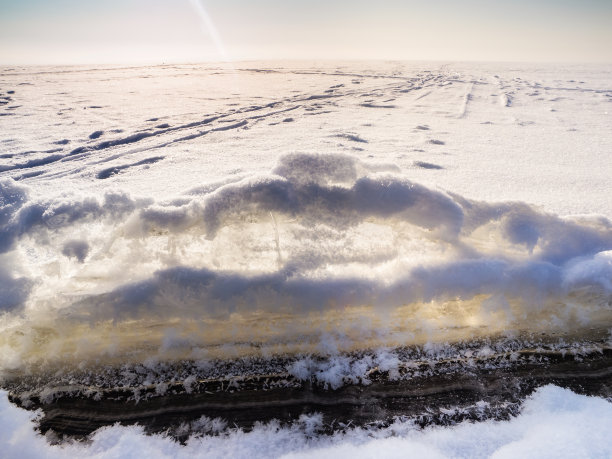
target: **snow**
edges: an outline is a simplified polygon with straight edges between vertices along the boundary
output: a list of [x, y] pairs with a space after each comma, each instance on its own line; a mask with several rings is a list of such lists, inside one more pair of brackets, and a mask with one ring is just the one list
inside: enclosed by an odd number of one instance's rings
[[[235, 174], [235, 170], [266, 172], [273, 167], [279, 155], [294, 152], [348, 153], [364, 159], [393, 162], [420, 184], [443, 188], [473, 199], [526, 201], [560, 214], [595, 213], [610, 215], [610, 204], [605, 195], [611, 165], [603, 159], [610, 146], [610, 95], [609, 66], [543, 66], [512, 64], [326, 63], [270, 63], [253, 62], [230, 65], [186, 65], [131, 68], [51, 67], [2, 68], [1, 91], [15, 90], [7, 115], [1, 118], [3, 147], [4, 163], [8, 168], [36, 159], [63, 156], [81, 147], [87, 150], [37, 168], [17, 168], [7, 175], [44, 172], [57, 178], [53, 182], [40, 175], [25, 180], [36, 182], [37, 193], [48, 194], [62, 189], [97, 190], [112, 187], [128, 187], [155, 198], [177, 195], [191, 184], [198, 185]], [[92, 178], [101, 169], [164, 155], [165, 159], [152, 165], [125, 169], [109, 184]], [[436, 173], [411, 166], [414, 161], [429, 161], [445, 167]], [[248, 125], [228, 131], [207, 132], [212, 128], [244, 122]], [[513, 105], [501, 108], [498, 96], [513, 93]], [[469, 88], [471, 95], [464, 118], [457, 118]], [[359, 105], [369, 100], [396, 108], [370, 108]], [[368, 143], [350, 141], [336, 136], [356, 135]], [[90, 134], [104, 131], [100, 138], [89, 140]], [[191, 135], [202, 135], [187, 141], [176, 141]], [[430, 140], [441, 140], [445, 145], [433, 145]], [[111, 140], [114, 148], [101, 148]], [[173, 179], [179, 171], [182, 180]]]
[[[347, 383], [368, 384], [367, 370], [375, 366], [398, 376], [394, 347], [416, 345], [434, 353], [449, 342], [526, 333], [571, 337], [612, 328], [612, 192], [611, 67], [506, 64], [253, 62], [139, 67], [0, 67], [0, 174], [0, 376], [116, 362], [154, 366], [157, 362], [275, 355], [327, 357], [296, 359], [288, 371], [299, 380], [313, 377], [331, 389]], [[507, 423], [483, 423], [377, 439], [356, 430], [340, 440], [316, 437], [315, 419], [303, 420], [304, 430], [267, 425], [252, 432], [194, 440], [183, 449], [163, 437], [145, 438], [139, 428], [110, 428], [97, 433], [87, 455], [193, 454], [207, 450], [245, 455], [252, 449], [275, 456], [315, 447], [320, 455], [372, 455], [382, 448], [390, 455], [411, 450], [416, 455], [525, 455], [527, 447], [540, 454], [608, 451], [591, 414], [610, 417], [608, 402], [583, 398], [553, 387], [538, 392], [520, 417]], [[1, 434], [4, 443], [35, 453], [61, 454], [84, 446], [52, 447], [31, 432], [29, 415], [5, 404], [2, 415], [20, 419]], [[360, 359], [347, 359], [345, 352], [375, 349]], [[589, 430], [568, 421], [570, 415], [584, 418]], [[158, 394], [168, 387], [157, 380]]]
[[[34, 198], [34, 188], [5, 178], [1, 257], [14, 260], [2, 276], [5, 341], [29, 365], [38, 361], [30, 342], [15, 338], [51, 326], [59, 333], [42, 338], [59, 352], [44, 355], [44, 361], [95, 358], [111, 344], [123, 352], [158, 349], [161, 355], [180, 349], [207, 348], [212, 342], [235, 343], [285, 344], [288, 351], [309, 352], [339, 312], [346, 315], [332, 331], [338, 350], [349, 350], [370, 339], [369, 345], [389, 346], [457, 338], [457, 329], [496, 331], [553, 331], [571, 327], [610, 326], [606, 299], [611, 294], [609, 253], [612, 248], [612, 225], [606, 217], [561, 217], [521, 202], [489, 203], [426, 187], [407, 179], [398, 168], [382, 163], [367, 163], [348, 155], [294, 153], [281, 156], [272, 170], [161, 201], [133, 196], [122, 190], [108, 190], [101, 196], [65, 192], [56, 197]], [[174, 324], [174, 337], [152, 334], [147, 325], [158, 320]], [[582, 291], [578, 325], [573, 297]], [[202, 322], [202, 329], [193, 330], [193, 320]], [[241, 320], [259, 326], [241, 327]], [[87, 341], [73, 347], [75, 338]], [[13, 361], [10, 351], [1, 358]]]
[[[330, 329], [340, 351], [354, 348], [358, 342], [382, 347], [458, 338], [451, 331], [468, 326], [516, 332], [576, 328], [575, 293], [587, 289], [578, 314], [580, 326], [608, 326], [601, 318], [611, 287], [608, 255], [612, 245], [610, 162], [600, 160], [612, 145], [606, 109], [612, 99], [606, 67], [513, 67], [508, 65], [364, 64], [278, 64], [273, 68], [193, 65], [132, 68], [6, 68], [0, 74], [2, 86], [16, 88], [2, 121], [2, 162], [0, 176], [0, 308], [4, 311], [1, 361], [34, 364], [66, 359], [81, 362], [101, 353], [111, 356], [143, 349], [159, 349], [160, 355], [132, 354], [142, 361], [186, 348], [189, 354], [223, 341], [230, 355], [259, 351], [232, 347], [234, 342], [260, 342], [265, 353], [314, 351], [338, 313], [345, 311], [345, 324]], [[168, 346], [165, 334], [149, 334], [148, 322], [173, 321], [176, 345]], [[410, 304], [418, 311], [399, 320], [388, 316]], [[31, 344], [39, 339], [55, 352], [42, 355]], [[57, 335], [35, 336], [39, 328], [52, 327]], [[289, 314], [288, 320], [273, 319], [280, 312]], [[500, 93], [513, 103], [498, 104]], [[194, 331], [193, 320], [206, 324]]]

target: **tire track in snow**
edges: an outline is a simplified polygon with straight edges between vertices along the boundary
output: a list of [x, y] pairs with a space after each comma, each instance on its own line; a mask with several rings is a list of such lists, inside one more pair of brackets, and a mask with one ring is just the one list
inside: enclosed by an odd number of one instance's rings
[[459, 110], [457, 118], [464, 118], [467, 116], [468, 106], [473, 97], [472, 92], [473, 94], [474, 83], [467, 83], [467, 88], [465, 93], [462, 99], [462, 103]]
[[[402, 92], [422, 89], [424, 84], [432, 80], [439, 80], [441, 75], [400, 76], [396, 75], [375, 75], [335, 72], [286, 72], [286, 73], [309, 74], [330, 76], [379, 78], [387, 82], [391, 76], [393, 80], [401, 80], [405, 83], [399, 86], [395, 83], [360, 89], [353, 86], [334, 85], [333, 91], [322, 94], [299, 94], [265, 104], [248, 106], [237, 110], [233, 109], [227, 112], [215, 114], [193, 122], [172, 126], [162, 124], [156, 129], [137, 132], [118, 138], [89, 143], [78, 146], [64, 154], [61, 149], [54, 150], [59, 154], [33, 159], [29, 161], [0, 168], [0, 172], [17, 171], [24, 169], [36, 168], [58, 162], [79, 162], [95, 153], [102, 153], [105, 157], [85, 164], [88, 165], [109, 162], [132, 154], [165, 147], [171, 144], [188, 141], [216, 132], [227, 131], [244, 127], [252, 121], [254, 125], [261, 120], [310, 105], [327, 104], [334, 100], [350, 99], [374, 92], [376, 97], [385, 97]], [[106, 156], [108, 152], [115, 149], [161, 138], [170, 135], [182, 133], [186, 131], [185, 135], [180, 135], [167, 141], [113, 154]], [[289, 103], [296, 104], [290, 107], [245, 117], [227, 126], [213, 127], [216, 123], [223, 123], [229, 118], [275, 108]], [[46, 176], [64, 175], [84, 170], [83, 165], [66, 171], [58, 171], [54, 174]], [[36, 177], [45, 173], [41, 173], [15, 175], [20, 178]], [[317, 112], [325, 113], [320, 106], [316, 106]], [[383, 104], [380, 108], [392, 108]], [[96, 141], [100, 135], [90, 138]], [[212, 128], [202, 130], [205, 126]], [[47, 153], [42, 151], [33, 153]], [[380, 106], [373, 103], [372, 106]]]

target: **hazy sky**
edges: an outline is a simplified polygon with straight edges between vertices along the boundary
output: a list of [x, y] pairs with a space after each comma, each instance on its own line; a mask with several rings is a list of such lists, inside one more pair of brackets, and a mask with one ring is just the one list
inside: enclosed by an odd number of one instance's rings
[[0, 0], [0, 63], [151, 63], [214, 60], [267, 59], [379, 59], [612, 62], [612, 0], [375, 0], [40, 0]]

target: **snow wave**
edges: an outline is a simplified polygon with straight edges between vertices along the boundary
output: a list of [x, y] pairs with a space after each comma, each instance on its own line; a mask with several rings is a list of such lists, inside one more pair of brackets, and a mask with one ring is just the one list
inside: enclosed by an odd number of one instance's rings
[[100, 429], [93, 434], [90, 442], [49, 445], [46, 438], [36, 433], [33, 426], [36, 414], [16, 407], [9, 403], [5, 392], [0, 392], [0, 444], [5, 458], [52, 457], [141, 457], [145, 455], [152, 458], [177, 457], [375, 457], [493, 457], [497, 458], [526, 457], [550, 458], [591, 457], [609, 457], [612, 453], [612, 444], [609, 438], [609, 426], [612, 421], [612, 404], [604, 399], [579, 395], [568, 390], [550, 385], [538, 389], [525, 403], [520, 415], [508, 421], [465, 422], [451, 427], [435, 427], [422, 430], [410, 420], [397, 420], [385, 429], [354, 428], [328, 436], [316, 434], [323, 427], [317, 414], [303, 415], [291, 426], [282, 426], [276, 422], [257, 426], [250, 432], [234, 429], [226, 429], [221, 421], [204, 418], [199, 421], [201, 434], [193, 436], [182, 446], [164, 435], [146, 436], [140, 426], [124, 427], [117, 425]]
[[161, 202], [115, 190], [100, 197], [67, 195], [33, 199], [28, 188], [8, 179], [0, 182], [0, 293], [0, 369], [14, 369], [43, 362], [113, 358], [130, 353], [132, 359], [159, 356], [182, 358], [198, 355], [316, 351], [324, 336], [334, 336], [341, 350], [451, 340], [500, 333], [563, 330], [578, 331], [586, 326], [612, 326], [612, 222], [601, 216], [562, 218], [520, 202], [491, 203], [475, 201], [410, 182], [394, 165], [365, 163], [347, 155], [291, 154], [283, 157], [269, 175], [238, 177], [188, 190], [183, 195]]

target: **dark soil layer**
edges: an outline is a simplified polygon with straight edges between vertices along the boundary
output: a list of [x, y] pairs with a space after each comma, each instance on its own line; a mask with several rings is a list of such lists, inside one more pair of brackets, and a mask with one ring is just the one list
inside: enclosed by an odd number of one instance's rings
[[[276, 419], [283, 423], [291, 423], [302, 414], [321, 413], [327, 430], [331, 432], [356, 425], [387, 425], [396, 417], [410, 417], [423, 426], [432, 424], [446, 425], [465, 420], [506, 419], [520, 411], [521, 402], [538, 387], [552, 383], [579, 393], [607, 397], [612, 397], [612, 350], [607, 348], [576, 359], [575, 355], [529, 351], [513, 365], [494, 368], [485, 358], [459, 370], [450, 363], [438, 362], [436, 372], [392, 381], [385, 372], [375, 371], [369, 375], [371, 383], [364, 385], [347, 385], [335, 390], [327, 389], [312, 381], [298, 381], [286, 374], [249, 376], [234, 384], [222, 379], [199, 381], [188, 394], [180, 384], [169, 388], [165, 395], [133, 399], [130, 392], [120, 389], [103, 390], [101, 396], [93, 397], [60, 391], [51, 402], [44, 403], [39, 396], [28, 397], [27, 408], [43, 410], [39, 425], [42, 433], [52, 430], [60, 436], [82, 438], [100, 427], [115, 424], [140, 424], [149, 432], [166, 432], [182, 440], [191, 432], [190, 424], [202, 416], [224, 419], [229, 427], [238, 427], [248, 430], [256, 423]], [[12, 392], [11, 401], [24, 406], [22, 395]]]

